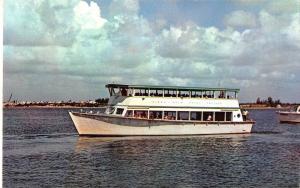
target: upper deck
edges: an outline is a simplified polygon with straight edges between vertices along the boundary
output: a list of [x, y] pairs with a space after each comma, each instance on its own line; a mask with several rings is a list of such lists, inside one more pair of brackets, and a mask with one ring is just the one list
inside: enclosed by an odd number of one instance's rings
[[117, 96], [115, 95], [124, 96], [128, 96], [132, 97], [136, 96], [151, 97], [168, 97], [191, 98], [211, 98], [232, 99], [237, 99], [239, 91], [239, 89], [225, 88], [217, 88], [197, 87], [193, 87], [171, 86], [167, 86], [145, 85], [134, 85], [114, 84], [108, 84], [105, 86], [109, 89], [110, 96]]

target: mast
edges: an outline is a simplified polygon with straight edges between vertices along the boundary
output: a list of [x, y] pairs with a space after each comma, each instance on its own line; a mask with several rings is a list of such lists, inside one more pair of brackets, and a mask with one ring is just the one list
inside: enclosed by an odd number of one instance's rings
[[6, 102], [9, 103], [12, 97], [12, 92], [11, 94], [8, 101]]

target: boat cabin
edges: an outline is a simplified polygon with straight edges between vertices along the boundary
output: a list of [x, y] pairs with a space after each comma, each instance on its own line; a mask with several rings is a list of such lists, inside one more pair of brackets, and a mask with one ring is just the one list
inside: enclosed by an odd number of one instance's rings
[[132, 97], [136, 96], [149, 97], [169, 97], [192, 98], [212, 98], [233, 99], [237, 99], [238, 95], [239, 89], [222, 88], [215, 88], [193, 87], [189, 87], [167, 86], [162, 86], [140, 85], [131, 85], [113, 84], [109, 84], [105, 86], [108, 88], [110, 96], [123, 96]]
[[107, 114], [122, 116], [128, 118], [156, 120], [196, 121], [243, 121], [243, 120], [237, 99], [239, 90], [240, 89], [218, 88], [187, 87], [167, 86], [134, 85], [133, 85], [109, 84], [105, 86], [109, 89], [110, 98], [109, 105], [106, 111]]

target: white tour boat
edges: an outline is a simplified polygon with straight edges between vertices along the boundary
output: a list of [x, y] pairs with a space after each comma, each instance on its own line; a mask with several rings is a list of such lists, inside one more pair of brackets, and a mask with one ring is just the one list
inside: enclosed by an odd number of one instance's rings
[[116, 136], [127, 136], [182, 135], [217, 134], [240, 133], [250, 133], [254, 122], [243, 116], [237, 98], [239, 89], [219, 88], [186, 87], [170, 86], [132, 85], [110, 84], [106, 85], [109, 91], [110, 97], [105, 113], [91, 113], [69, 112], [77, 130], [79, 135]]
[[276, 112], [278, 113], [279, 120], [280, 122], [295, 123], [300, 123], [300, 106], [296, 106], [292, 111], [280, 111]]

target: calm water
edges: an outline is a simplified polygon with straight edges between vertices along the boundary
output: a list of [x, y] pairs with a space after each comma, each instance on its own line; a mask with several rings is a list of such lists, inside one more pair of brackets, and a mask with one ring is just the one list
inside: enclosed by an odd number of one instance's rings
[[254, 133], [245, 135], [238, 135], [175, 137], [132, 137], [114, 138], [78, 137], [66, 109], [4, 109], [3, 176], [3, 187], [10, 187], [153, 187], [300, 187], [300, 125], [278, 124], [274, 110], [250, 111], [251, 117], [257, 121], [253, 129]]

